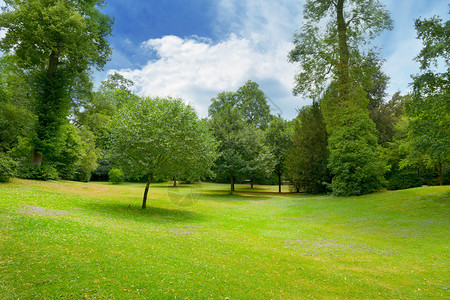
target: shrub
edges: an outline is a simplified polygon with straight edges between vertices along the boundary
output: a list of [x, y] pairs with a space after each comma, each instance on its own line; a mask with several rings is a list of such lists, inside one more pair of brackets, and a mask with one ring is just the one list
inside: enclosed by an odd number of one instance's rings
[[390, 190], [406, 189], [415, 187], [419, 187], [422, 186], [423, 182], [422, 178], [416, 173], [412, 172], [403, 172], [399, 171], [399, 172], [390, 178], [388, 180], [387, 189]]
[[333, 195], [338, 196], [350, 196], [367, 194], [375, 191], [381, 189], [384, 182], [382, 175], [385, 171], [383, 163], [379, 157], [377, 140], [371, 129], [372, 121], [361, 118], [354, 122], [353, 126], [343, 126], [333, 132], [329, 139], [330, 150], [329, 163], [328, 165], [334, 176], [332, 181]]
[[16, 164], [6, 153], [2, 152], [0, 152], [0, 182], [8, 182], [11, 177], [15, 176]]
[[52, 166], [50, 165], [43, 165], [39, 166], [31, 164], [26, 164], [21, 166], [18, 170], [18, 177], [23, 179], [40, 180], [46, 181], [51, 180], [57, 180], [58, 178], [58, 173], [56, 169]]
[[109, 178], [109, 181], [113, 183], [114, 184], [118, 184], [124, 181], [124, 174], [122, 170], [121, 169], [113, 168], [108, 174]]

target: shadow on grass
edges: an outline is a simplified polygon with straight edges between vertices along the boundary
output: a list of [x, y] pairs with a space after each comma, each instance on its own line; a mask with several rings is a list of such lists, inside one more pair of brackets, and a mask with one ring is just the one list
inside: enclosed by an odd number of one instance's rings
[[206, 219], [203, 215], [194, 211], [187, 210], [176, 208], [155, 207], [150, 205], [146, 209], [142, 209], [141, 206], [135, 205], [129, 205], [105, 202], [103, 203], [91, 203], [85, 207], [87, 210], [99, 213], [99, 214], [114, 218], [125, 220], [130, 220], [142, 222], [158, 223], [171, 222], [196, 222]]
[[203, 196], [214, 201], [228, 201], [232, 202], [241, 201], [266, 201], [271, 199], [275, 200], [277, 196], [278, 197], [282, 197], [296, 195], [292, 193], [283, 193], [263, 191], [242, 191], [240, 190], [236, 191], [231, 195], [229, 191], [223, 190], [208, 190], [203, 193]]

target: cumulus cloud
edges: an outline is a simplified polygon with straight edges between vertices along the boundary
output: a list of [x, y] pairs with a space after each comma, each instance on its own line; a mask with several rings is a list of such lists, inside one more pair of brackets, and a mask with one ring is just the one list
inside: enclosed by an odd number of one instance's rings
[[[218, 42], [214, 42], [208, 38], [198, 37], [181, 38], [176, 36], [167, 36], [142, 42], [141, 47], [154, 57], [143, 66], [139, 68], [119, 70], [122, 75], [135, 81], [139, 93], [144, 95], [180, 97], [193, 104], [201, 116], [206, 116], [210, 99], [222, 91], [234, 91], [248, 80], [256, 81], [272, 102], [271, 106], [274, 113], [282, 113], [284, 117], [293, 118], [296, 114], [295, 108], [302, 105], [298, 98], [294, 98], [291, 93], [296, 66], [287, 62], [287, 54], [293, 46], [290, 41], [292, 34], [295, 30], [296, 22], [286, 22], [286, 18], [300, 19], [289, 9], [289, 5], [284, 5], [270, 1], [250, 1], [222, 1], [218, 7], [218, 16], [217, 29], [224, 28], [227, 23], [232, 33], [227, 35]], [[301, 6], [295, 0], [295, 7], [299, 10]], [[285, 4], [294, 3], [290, 0], [285, 0]], [[286, 24], [290, 24], [291, 28], [286, 28]]]
[[150, 39], [141, 45], [150, 51], [154, 51], [158, 58], [150, 61], [142, 68], [131, 70], [121, 70], [122, 74], [136, 82], [141, 94], [160, 96], [170, 95], [176, 97], [180, 97], [193, 104], [201, 115], [206, 116], [210, 99], [222, 91], [232, 91], [236, 89], [249, 79], [258, 82], [276, 82], [279, 89], [285, 90], [288, 98], [295, 67], [286, 62], [286, 54], [291, 46], [288, 42], [282, 43], [270, 50], [260, 51], [249, 39], [239, 38], [233, 33], [229, 38], [221, 42], [214, 44], [210, 40], [193, 37], [184, 39], [174, 36], [167, 36], [157, 39]]

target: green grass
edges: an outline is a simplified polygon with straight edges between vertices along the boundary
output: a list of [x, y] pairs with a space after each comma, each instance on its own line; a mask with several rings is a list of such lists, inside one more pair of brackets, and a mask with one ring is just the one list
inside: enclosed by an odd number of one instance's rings
[[345, 198], [291, 194], [276, 194], [277, 187], [259, 187], [253, 191], [238, 184], [236, 195], [228, 195], [228, 185], [206, 184], [171, 188], [163, 184], [153, 185], [150, 190], [150, 200], [146, 211], [140, 208], [144, 184], [111, 185], [106, 183], [39, 182], [14, 179], [10, 184], [0, 184], [0, 299], [46, 299], [55, 298], [76, 299], [153, 299], [158, 298], [181, 299], [229, 299], [367, 298], [411, 299], [416, 298], [449, 298], [448, 248], [449, 244], [449, 201], [450, 187], [428, 187]]

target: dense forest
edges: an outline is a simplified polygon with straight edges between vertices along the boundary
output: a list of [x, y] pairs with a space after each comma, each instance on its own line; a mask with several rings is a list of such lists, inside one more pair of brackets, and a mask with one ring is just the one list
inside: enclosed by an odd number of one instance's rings
[[145, 209], [150, 182], [163, 180], [191, 182], [199, 180], [230, 183], [230, 194], [234, 191], [234, 183], [269, 184], [289, 184], [293, 192], [330, 193], [337, 196], [360, 195], [384, 189], [402, 189], [424, 185], [447, 185], [450, 180], [449, 164], [450, 110], [449, 83], [450, 22], [438, 16], [414, 21], [417, 36], [424, 44], [416, 58], [421, 70], [411, 78], [412, 91], [406, 94], [398, 92], [388, 99], [389, 78], [383, 71], [384, 61], [378, 50], [367, 46], [375, 37], [393, 26], [389, 13], [379, 1], [307, 1], [304, 10], [304, 23], [293, 37], [294, 47], [287, 55], [290, 62], [299, 66], [292, 93], [314, 100], [313, 104], [300, 109], [295, 119], [287, 120], [270, 112], [269, 98], [251, 78], [235, 91], [223, 91], [211, 100], [207, 118], [200, 118], [194, 108], [181, 99], [142, 96], [134, 93], [133, 82], [118, 73], [111, 74], [95, 89], [91, 73], [93, 68], [101, 69], [110, 58], [112, 51], [107, 39], [112, 33], [113, 19], [99, 10], [103, 1], [35, 0], [26, 1], [10, 0], [0, 15], [0, 27], [6, 32], [0, 43], [2, 54], [0, 61], [0, 180], [4, 182], [15, 176], [26, 179], [88, 181], [93, 180], [132, 181], [147, 182], [143, 205]]

